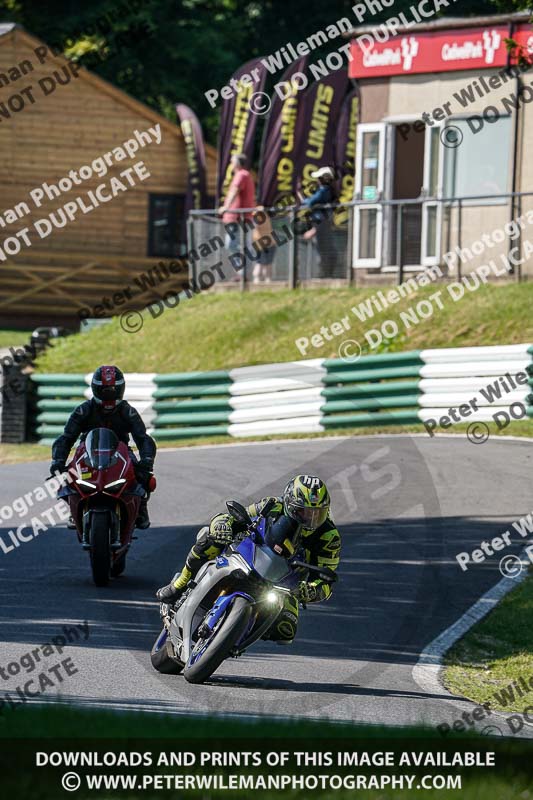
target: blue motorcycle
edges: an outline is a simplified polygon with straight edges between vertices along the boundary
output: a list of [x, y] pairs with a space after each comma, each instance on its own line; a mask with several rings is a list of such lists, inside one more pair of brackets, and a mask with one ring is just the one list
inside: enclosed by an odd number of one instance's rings
[[229, 513], [245, 528], [220, 556], [204, 565], [175, 605], [160, 604], [164, 626], [151, 651], [151, 663], [158, 672], [169, 674], [182, 674], [189, 683], [201, 683], [207, 680], [227, 657], [239, 657], [255, 642], [265, 636], [281, 612], [287, 595], [297, 595], [298, 584], [311, 574], [331, 583], [335, 582], [338, 576], [332, 569], [310, 565], [284, 549], [283, 542], [294, 533], [295, 522], [282, 515], [275, 521], [267, 519], [273, 500], [263, 508], [260, 516], [252, 519], [245, 508], [234, 500], [226, 503]]

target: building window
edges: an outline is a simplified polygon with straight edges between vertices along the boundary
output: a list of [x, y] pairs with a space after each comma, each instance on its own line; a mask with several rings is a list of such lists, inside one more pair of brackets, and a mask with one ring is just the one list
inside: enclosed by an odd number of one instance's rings
[[148, 255], [155, 257], [167, 257], [171, 258], [183, 256], [187, 251], [187, 244], [185, 212], [185, 195], [155, 194], [149, 194], [149, 222]]
[[447, 126], [448, 136], [444, 135], [442, 140], [450, 142], [458, 142], [457, 146], [447, 145], [446, 150], [444, 168], [444, 190], [446, 198], [489, 195], [494, 197], [485, 200], [471, 201], [473, 205], [506, 203], [506, 199], [495, 197], [509, 192], [511, 168], [512, 121], [510, 115], [502, 116], [495, 122], [485, 122], [480, 130], [478, 121], [475, 134], [466, 119], [452, 119]]

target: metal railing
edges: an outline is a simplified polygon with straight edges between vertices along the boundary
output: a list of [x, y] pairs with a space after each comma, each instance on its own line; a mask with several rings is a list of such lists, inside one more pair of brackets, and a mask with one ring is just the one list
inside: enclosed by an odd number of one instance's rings
[[[464, 237], [464, 213], [468, 208], [477, 209], [485, 207], [500, 209], [500, 219], [497, 225], [498, 229], [503, 228], [508, 224], [521, 218], [523, 213], [523, 198], [533, 197], [533, 192], [511, 192], [502, 194], [457, 196], [446, 198], [427, 197], [408, 199], [379, 200], [372, 204], [365, 201], [357, 200], [350, 204], [354, 208], [376, 206], [383, 210], [390, 209], [390, 222], [394, 235], [395, 266], [398, 277], [398, 284], [403, 282], [407, 261], [406, 254], [409, 249], [410, 237], [405, 235], [407, 218], [410, 211], [421, 209], [426, 205], [434, 205], [442, 210], [438, 234], [440, 245], [435, 263], [444, 268], [443, 255], [456, 249], [461, 250], [493, 230], [494, 226], [489, 230], [478, 228], [466, 241]], [[522, 226], [518, 226], [518, 235], [514, 236], [510, 233], [506, 233], [508, 253], [517, 251], [514, 257], [515, 261], [520, 261], [522, 252]], [[510, 273], [519, 281], [524, 277], [519, 263], [516, 269], [511, 268]], [[462, 279], [462, 260], [458, 258], [455, 278]], [[384, 254], [379, 269], [387, 269], [386, 254]], [[422, 235], [420, 231], [420, 244]]]
[[[272, 228], [271, 239], [273, 252], [266, 254], [257, 240], [260, 225], [248, 218], [258, 209], [241, 209], [237, 212], [238, 222], [224, 224], [215, 210], [192, 210], [188, 222], [188, 251], [201, 257], [190, 259], [191, 267], [190, 277], [193, 281], [203, 269], [211, 269], [218, 261], [228, 283], [239, 281], [243, 290], [250, 283], [261, 282], [258, 265], [266, 266], [270, 284], [285, 284], [291, 287], [323, 280], [347, 282], [351, 279], [352, 213], [349, 206], [325, 205], [313, 207], [312, 213], [307, 207], [266, 208]], [[311, 239], [305, 236], [312, 228], [317, 232]], [[324, 218], [316, 225], [316, 218], [320, 211]], [[264, 265], [260, 263], [271, 259], [273, 263]], [[239, 259], [237, 253], [244, 254], [244, 259]]]
[[[443, 254], [465, 247], [493, 229], [504, 229], [506, 225], [522, 216], [525, 197], [533, 197], [533, 191], [443, 198], [423, 197], [404, 199], [353, 200], [349, 203], [328, 205], [275, 207], [266, 209], [272, 228], [273, 251], [265, 259], [258, 241], [263, 212], [255, 208], [239, 209], [233, 212], [239, 221], [225, 224], [216, 210], [207, 209], [191, 211], [188, 222], [188, 245], [191, 279], [195, 280], [200, 272], [219, 264], [219, 282], [236, 283], [244, 291], [249, 284], [299, 286], [327, 283], [352, 284], [359, 270], [367, 270], [369, 274], [394, 273], [398, 283], [403, 283], [405, 273], [423, 269], [432, 259], [422, 259], [423, 236], [427, 236], [422, 219], [430, 206], [436, 209], [434, 236], [437, 255], [433, 262], [446, 270]], [[381, 245], [372, 265], [356, 251], [361, 237], [361, 211], [374, 211], [378, 229], [374, 232]], [[472, 211], [481, 208], [493, 209], [483, 215], [484, 219], [491, 216], [493, 221], [489, 231], [472, 221]], [[508, 252], [522, 253], [522, 230], [516, 235], [506, 232]], [[267, 266], [267, 280], [262, 280], [266, 273], [257, 266], [262, 260], [271, 261]], [[523, 278], [522, 270], [519, 265], [512, 273], [516, 281]], [[459, 258], [454, 278], [462, 278], [462, 262]], [[317, 224], [319, 213], [324, 218]], [[353, 236], [359, 225], [359, 235]]]

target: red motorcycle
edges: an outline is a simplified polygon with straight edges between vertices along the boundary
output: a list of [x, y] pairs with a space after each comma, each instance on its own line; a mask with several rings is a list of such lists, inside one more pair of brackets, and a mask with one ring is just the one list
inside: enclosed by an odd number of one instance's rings
[[[124, 572], [127, 553], [130, 547], [141, 500], [145, 495], [145, 490], [137, 481], [132, 456], [126, 444], [120, 441], [112, 430], [104, 428], [98, 428], [91, 431], [79, 445], [68, 467], [69, 481], [57, 494], [68, 502], [79, 540], [85, 550], [89, 551], [93, 580], [98, 587], [108, 585], [111, 576], [115, 578]], [[150, 489], [155, 489], [155, 479], [152, 475]]]

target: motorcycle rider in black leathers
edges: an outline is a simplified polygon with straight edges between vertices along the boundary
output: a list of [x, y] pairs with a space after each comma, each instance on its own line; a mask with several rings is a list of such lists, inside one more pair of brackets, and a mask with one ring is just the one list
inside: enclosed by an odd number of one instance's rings
[[137, 410], [123, 399], [125, 388], [125, 379], [121, 370], [115, 366], [104, 366], [97, 367], [92, 378], [91, 386], [93, 397], [79, 405], [72, 413], [65, 426], [63, 434], [56, 439], [52, 447], [52, 460], [50, 471], [52, 475], [58, 472], [64, 472], [69, 453], [79, 436], [83, 437], [93, 429], [101, 427], [111, 429], [120, 441], [128, 445], [130, 434], [139, 450], [139, 461], [130, 450], [137, 479], [145, 490], [146, 494], [141, 503], [135, 527], [146, 530], [150, 525], [147, 505], [149, 497], [148, 483], [152, 474], [156, 448], [154, 440], [147, 434], [145, 425]]
[[[287, 484], [282, 497], [265, 498], [247, 507], [250, 517], [258, 517], [268, 501], [274, 501], [266, 516], [267, 524], [275, 522], [283, 515], [293, 521], [291, 540], [287, 539], [283, 542], [283, 551], [294, 554], [301, 548], [304, 552], [303, 557], [308, 564], [337, 570], [341, 544], [340, 534], [330, 516], [330, 497], [324, 482], [316, 476], [298, 475]], [[181, 573], [175, 575], [170, 584], [158, 590], [157, 596], [160, 601], [168, 604], [175, 603], [183, 593], [202, 565], [220, 555], [225, 548], [245, 526], [228, 513], [222, 513], [215, 516], [207, 526], [200, 529], [195, 543], [189, 552]], [[320, 579], [300, 582], [298, 597], [288, 595], [282, 611], [265, 637], [280, 643], [291, 643], [295, 636], [298, 622], [299, 600], [305, 603], [320, 602], [329, 598], [332, 590], [330, 584]]]

